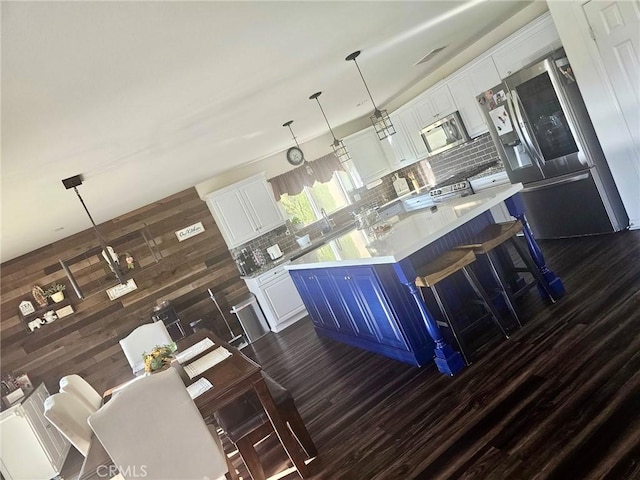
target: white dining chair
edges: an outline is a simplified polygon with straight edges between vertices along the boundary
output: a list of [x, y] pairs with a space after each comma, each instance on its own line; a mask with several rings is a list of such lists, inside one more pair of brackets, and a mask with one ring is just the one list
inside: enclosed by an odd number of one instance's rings
[[44, 406], [44, 415], [60, 432], [65, 437], [73, 444], [83, 456], [87, 456], [92, 435], [92, 432], [87, 422], [89, 416], [93, 413], [85, 402], [74, 395], [66, 392], [61, 392], [52, 395], [45, 399]]
[[119, 472], [126, 480], [143, 476], [147, 480], [182, 480], [223, 479], [228, 471], [232, 472], [232, 478], [237, 478], [236, 473], [223, 451], [221, 442], [215, 430], [210, 430], [188, 393], [177, 371], [172, 368], [140, 379], [130, 385], [89, 417], [88, 422], [98, 439], [116, 465], [127, 466]]
[[102, 402], [102, 398], [98, 392], [85, 380], [80, 376], [76, 374], [71, 374], [61, 378], [59, 382], [59, 388], [60, 392], [70, 393], [74, 395], [85, 403], [92, 412], [95, 412], [100, 406]]
[[144, 324], [136, 328], [127, 336], [119, 341], [121, 347], [132, 369], [134, 374], [136, 374], [144, 370], [144, 363], [142, 355], [146, 352], [150, 352], [155, 346], [171, 344], [173, 341], [163, 322], [155, 322], [148, 324]]

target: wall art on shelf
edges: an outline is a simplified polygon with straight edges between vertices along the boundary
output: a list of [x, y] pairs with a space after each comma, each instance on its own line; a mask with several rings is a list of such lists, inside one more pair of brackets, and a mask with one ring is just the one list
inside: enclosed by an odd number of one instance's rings
[[137, 285], [133, 279], [129, 279], [126, 284], [120, 284], [106, 290], [106, 292], [110, 300], [114, 300], [128, 293], [137, 289]]
[[55, 315], [56, 314], [58, 318], [62, 318], [71, 314], [74, 313], [74, 308], [70, 305], [68, 305], [55, 311]]
[[24, 391], [27, 392], [31, 391], [33, 388], [32, 382], [30, 380], [27, 374], [23, 372], [23, 374], [18, 375], [15, 377], [15, 381], [16, 385]]
[[198, 222], [198, 223], [191, 225], [180, 230], [175, 232], [176, 236], [180, 242], [197, 235], [204, 232], [205, 230], [202, 222]]
[[44, 291], [40, 286], [36, 285], [32, 288], [32, 295], [34, 299], [41, 309], [48, 305], [48, 301], [45, 295]]
[[35, 312], [35, 309], [31, 301], [23, 300], [19, 305], [20, 313], [24, 316], [26, 316], [30, 314]]

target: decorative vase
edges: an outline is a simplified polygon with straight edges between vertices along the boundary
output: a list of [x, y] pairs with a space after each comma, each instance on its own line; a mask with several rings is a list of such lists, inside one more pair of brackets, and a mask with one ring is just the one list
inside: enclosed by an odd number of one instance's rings
[[64, 292], [60, 291], [51, 295], [51, 299], [56, 303], [58, 303], [64, 300]]

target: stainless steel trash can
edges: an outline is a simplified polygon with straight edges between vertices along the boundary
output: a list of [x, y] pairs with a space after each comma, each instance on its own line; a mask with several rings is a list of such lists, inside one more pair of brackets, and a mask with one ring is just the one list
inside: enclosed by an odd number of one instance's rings
[[237, 316], [244, 331], [246, 340], [251, 343], [263, 336], [269, 331], [268, 325], [255, 296], [251, 294], [239, 303], [231, 308], [231, 312]]

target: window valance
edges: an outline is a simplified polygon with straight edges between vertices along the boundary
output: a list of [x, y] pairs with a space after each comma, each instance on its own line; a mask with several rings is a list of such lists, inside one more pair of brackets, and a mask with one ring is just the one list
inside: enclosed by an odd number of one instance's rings
[[285, 173], [272, 178], [268, 180], [271, 184], [277, 202], [283, 194], [295, 195], [300, 194], [305, 186], [311, 187], [316, 181], [323, 183], [330, 181], [336, 171], [345, 169], [333, 152], [313, 161], [308, 162], [296, 168]]

